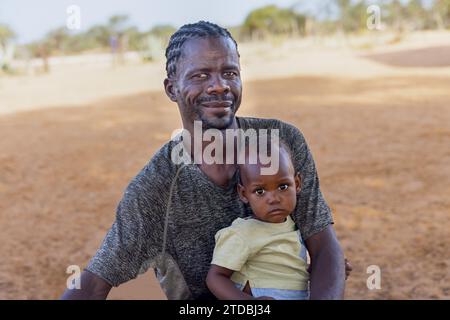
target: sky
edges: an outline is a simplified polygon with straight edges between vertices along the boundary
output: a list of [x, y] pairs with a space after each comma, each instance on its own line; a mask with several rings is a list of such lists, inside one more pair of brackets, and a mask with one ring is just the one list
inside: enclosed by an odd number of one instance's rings
[[70, 13], [65, 12], [70, 5], [77, 5], [80, 9], [81, 32], [96, 24], [105, 24], [109, 17], [116, 14], [129, 14], [131, 24], [137, 26], [139, 30], [146, 31], [158, 24], [169, 24], [178, 27], [186, 23], [206, 20], [217, 23], [226, 27], [241, 24], [251, 10], [270, 4], [275, 4], [281, 7], [289, 7], [302, 1], [305, 7], [316, 1], [282, 0], [165, 0], [160, 1], [154, 0], [41, 0], [37, 1], [25, 0], [0, 0], [0, 24], [7, 24], [17, 35], [16, 41], [21, 44], [40, 39], [51, 30], [65, 25]]
[[[319, 18], [327, 0], [35, 0], [0, 0], [0, 24], [5, 24], [12, 28], [17, 35], [16, 42], [22, 44], [41, 39], [51, 30], [65, 25], [70, 15], [66, 9], [72, 5], [80, 7], [80, 32], [85, 31], [95, 24], [105, 24], [111, 15], [124, 14], [130, 16], [130, 24], [137, 26], [140, 31], [147, 31], [157, 24], [168, 24], [178, 27], [186, 23], [191, 23], [200, 20], [207, 20], [226, 27], [240, 25], [251, 10], [270, 4], [275, 4], [280, 7], [293, 7], [300, 12], [312, 14]], [[380, 3], [388, 0], [368, 0], [367, 3]], [[435, 0], [422, 0], [426, 3], [430, 3]], [[405, 2], [410, 0], [399, 0]]]

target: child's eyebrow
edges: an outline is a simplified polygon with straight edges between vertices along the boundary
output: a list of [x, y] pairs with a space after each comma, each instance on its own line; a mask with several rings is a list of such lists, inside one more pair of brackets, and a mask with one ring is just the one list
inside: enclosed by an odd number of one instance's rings
[[259, 181], [255, 181], [257, 182], [250, 182], [250, 187], [262, 186], [266, 185], [265, 184]]

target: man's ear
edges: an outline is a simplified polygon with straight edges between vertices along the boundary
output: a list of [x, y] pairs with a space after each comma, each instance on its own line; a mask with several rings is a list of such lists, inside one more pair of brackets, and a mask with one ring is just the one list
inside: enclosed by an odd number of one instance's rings
[[166, 94], [172, 102], [177, 102], [177, 100], [175, 90], [175, 86], [174, 81], [168, 78], [167, 77], [164, 81], [164, 86]]
[[247, 203], [249, 202], [247, 198], [246, 197], [245, 193], [245, 189], [239, 182], [237, 185], [237, 190], [240, 198], [242, 202]]
[[299, 193], [301, 190], [301, 180], [299, 172], [297, 172], [294, 178], [295, 182], [296, 189], [296, 193]]

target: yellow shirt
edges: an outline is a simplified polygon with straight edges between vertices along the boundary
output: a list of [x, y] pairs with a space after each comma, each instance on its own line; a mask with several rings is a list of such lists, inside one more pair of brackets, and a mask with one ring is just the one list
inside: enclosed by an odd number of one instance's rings
[[231, 226], [220, 230], [215, 234], [216, 245], [214, 250], [213, 259], [211, 263], [235, 271], [230, 280], [243, 285], [249, 282], [251, 288], [270, 288], [294, 290], [307, 290], [309, 277], [306, 260], [306, 248], [302, 245], [300, 233], [296, 228], [295, 224], [289, 215], [284, 223], [270, 223], [251, 218], [244, 219], [240, 218], [235, 219]]

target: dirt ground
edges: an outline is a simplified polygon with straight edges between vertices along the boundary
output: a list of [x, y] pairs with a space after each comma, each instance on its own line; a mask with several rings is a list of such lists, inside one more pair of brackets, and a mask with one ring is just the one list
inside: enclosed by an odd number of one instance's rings
[[[279, 118], [295, 125], [303, 131], [314, 154], [324, 195], [332, 209], [337, 233], [347, 257], [355, 268], [347, 283], [346, 299], [450, 299], [450, 246], [448, 232], [450, 227], [450, 72], [446, 74], [441, 65], [417, 72], [402, 65], [409, 72], [363, 77], [304, 75], [273, 79], [246, 81], [244, 88], [244, 98], [238, 115]], [[75, 107], [51, 108], [8, 114], [0, 117], [0, 250], [0, 299], [56, 299], [65, 289], [67, 265], [84, 266], [95, 252], [114, 218], [116, 206], [127, 183], [145, 164], [156, 150], [169, 139], [173, 130], [181, 127], [178, 110], [160, 90], [105, 99]], [[112, 291], [110, 298], [164, 298], [152, 274], [148, 272], [140, 278]], [[367, 268], [373, 264], [381, 269], [381, 290], [369, 290], [366, 285]], [[389, 68], [397, 68], [388, 56]], [[438, 52], [427, 50], [430, 59]]]

